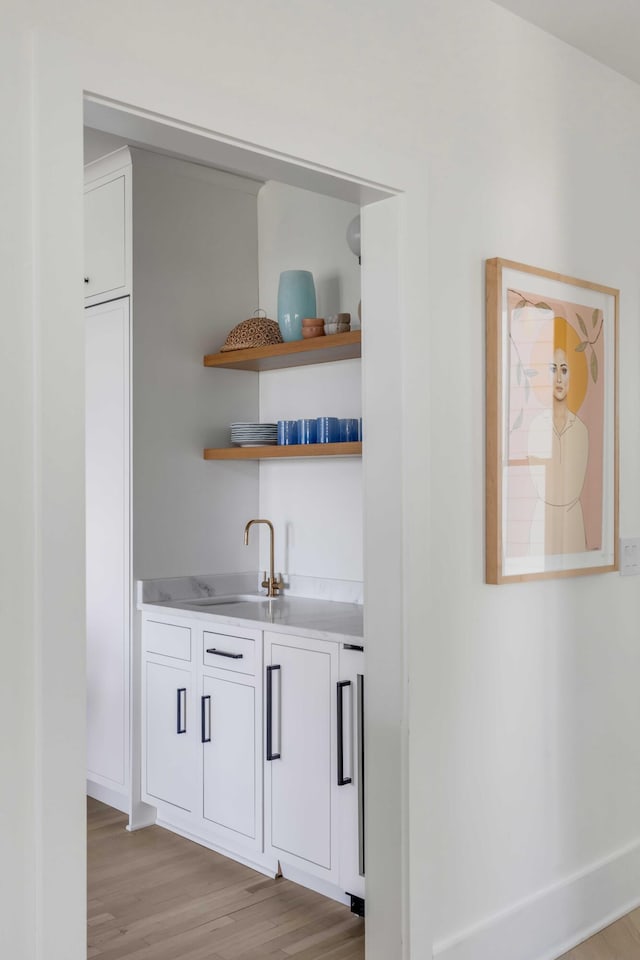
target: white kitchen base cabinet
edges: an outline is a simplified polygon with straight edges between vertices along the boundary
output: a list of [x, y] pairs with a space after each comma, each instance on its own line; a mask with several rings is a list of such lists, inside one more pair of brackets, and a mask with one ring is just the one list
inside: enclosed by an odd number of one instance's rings
[[335, 768], [335, 712], [332, 708], [332, 691], [338, 679], [338, 644], [287, 635], [265, 633], [266, 707], [265, 722], [266, 736], [265, 807], [266, 843], [278, 859], [330, 881], [338, 880], [336, 853], [337, 837], [332, 837], [332, 813], [336, 798], [332, 773]]
[[146, 740], [145, 761], [146, 769], [145, 784], [149, 802], [159, 801], [174, 806], [187, 813], [193, 809], [195, 794], [194, 788], [195, 768], [197, 760], [196, 733], [197, 722], [194, 710], [192, 676], [189, 667], [177, 667], [158, 660], [147, 660], [145, 667], [146, 708], [145, 715]]
[[[262, 633], [226, 625], [219, 631], [212, 631], [208, 621], [144, 615], [142, 619], [143, 686], [143, 801], [156, 807], [160, 824], [274, 876], [278, 863], [264, 857], [262, 818]], [[184, 690], [186, 715], [179, 704], [178, 690]]]
[[256, 739], [256, 691], [254, 686], [239, 678], [204, 677], [201, 711], [203, 766], [203, 817], [216, 826], [235, 833], [242, 837], [255, 840], [258, 833], [257, 812]]
[[342, 763], [338, 757], [339, 799], [337, 829], [339, 833], [340, 883], [346, 893], [365, 899], [364, 824], [364, 652], [356, 648], [348, 649], [348, 645], [342, 644], [340, 651], [340, 686], [336, 695], [336, 705], [339, 713], [338, 728], [338, 744], [342, 746]]
[[245, 628], [208, 619], [181, 617], [168, 610], [166, 616], [145, 612], [142, 617], [143, 733], [143, 801], [156, 806], [158, 823], [273, 877], [280, 870], [284, 876], [347, 904], [350, 895], [364, 898], [362, 815], [362, 713], [363, 653], [333, 641]]

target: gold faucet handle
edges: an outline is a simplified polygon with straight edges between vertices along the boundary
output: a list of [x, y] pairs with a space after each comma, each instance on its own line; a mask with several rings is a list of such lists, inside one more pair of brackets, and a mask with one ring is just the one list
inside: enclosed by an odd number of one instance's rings
[[267, 575], [267, 571], [264, 571], [263, 578], [264, 576], [263, 582], [262, 580], [261, 586], [264, 588], [269, 589], [270, 585], [270, 581]]

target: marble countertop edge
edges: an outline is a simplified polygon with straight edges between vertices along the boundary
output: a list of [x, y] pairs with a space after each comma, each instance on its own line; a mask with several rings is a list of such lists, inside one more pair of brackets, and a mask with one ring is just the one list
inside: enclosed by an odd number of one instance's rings
[[[277, 606], [269, 612], [267, 597], [262, 602], [250, 601], [245, 605], [250, 615], [233, 615], [228, 611], [218, 612], [213, 608], [204, 609], [197, 604], [188, 600], [171, 600], [138, 603], [138, 610], [148, 613], [158, 612], [170, 613], [175, 616], [206, 621], [212, 625], [229, 625], [264, 631], [270, 631], [348, 644], [363, 645], [362, 606], [354, 603], [293, 597], [281, 597], [276, 600]], [[270, 613], [277, 615], [280, 619], [270, 619]]]

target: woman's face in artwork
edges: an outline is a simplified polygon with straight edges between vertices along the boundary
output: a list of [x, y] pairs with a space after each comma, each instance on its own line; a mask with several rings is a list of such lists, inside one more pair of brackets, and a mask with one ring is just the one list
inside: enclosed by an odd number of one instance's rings
[[554, 356], [549, 368], [552, 382], [553, 396], [556, 401], [564, 401], [567, 397], [569, 389], [570, 375], [566, 352], [559, 348], [554, 351]]

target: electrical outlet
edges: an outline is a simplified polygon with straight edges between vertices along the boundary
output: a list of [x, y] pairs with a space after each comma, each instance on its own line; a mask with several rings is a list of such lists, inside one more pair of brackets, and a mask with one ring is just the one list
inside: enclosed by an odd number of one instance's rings
[[640, 574], [640, 538], [621, 538], [620, 543], [620, 576], [631, 576]]

